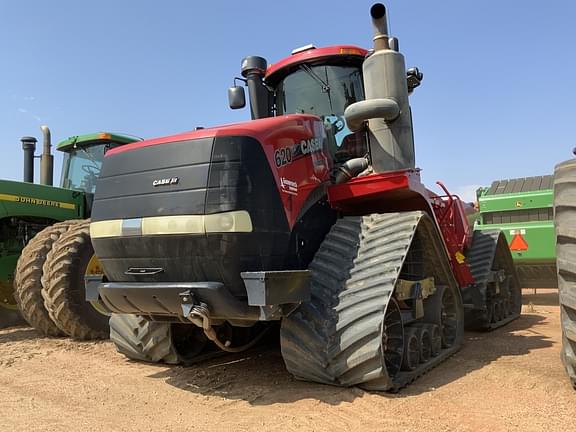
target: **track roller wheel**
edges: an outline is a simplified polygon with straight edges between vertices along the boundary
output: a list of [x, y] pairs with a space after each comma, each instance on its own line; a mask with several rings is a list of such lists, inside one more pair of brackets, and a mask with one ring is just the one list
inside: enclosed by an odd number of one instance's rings
[[435, 324], [439, 327], [439, 331], [441, 336], [441, 348], [450, 348], [458, 338], [460, 333], [458, 317], [458, 305], [453, 292], [444, 286], [438, 286], [434, 295], [427, 299], [425, 309], [424, 322]]
[[109, 338], [109, 317], [93, 307], [91, 303], [86, 301], [84, 276], [94, 272], [98, 265], [91, 242], [89, 231], [90, 220], [83, 220], [73, 226], [55, 242], [52, 249], [47, 255], [43, 268], [43, 285], [42, 294], [46, 308], [55, 324], [61, 331], [75, 339], [84, 340]]
[[429, 330], [431, 342], [431, 356], [434, 357], [438, 356], [440, 354], [442, 347], [442, 338], [439, 325], [427, 324]]
[[496, 302], [492, 302], [487, 304], [487, 308], [486, 321], [490, 323], [495, 323], [499, 320]]
[[510, 297], [508, 297], [502, 301], [502, 311], [504, 318], [508, 317], [511, 313], [513, 306]]
[[497, 322], [503, 319], [502, 312], [502, 305], [500, 300], [499, 300], [494, 303], [494, 322]]
[[418, 329], [417, 335], [419, 340], [420, 354], [420, 362], [425, 363], [430, 360], [431, 356], [432, 346], [431, 335], [428, 325], [416, 324], [413, 326]]
[[453, 293], [449, 290], [445, 289], [442, 296], [442, 301], [441, 324], [440, 324], [442, 339], [442, 348], [449, 348], [453, 346], [457, 339], [459, 334], [458, 313], [456, 301]]
[[407, 371], [411, 371], [415, 370], [418, 366], [420, 362], [420, 356], [421, 350], [419, 334], [419, 329], [415, 327], [407, 327], [405, 331], [405, 344], [404, 349], [402, 366], [402, 370]]
[[65, 335], [56, 325], [51, 318], [44, 304], [44, 300], [42, 296], [42, 284], [43, 268], [46, 258], [54, 243], [72, 226], [78, 223], [78, 221], [65, 221], [49, 226], [33, 237], [23, 249], [16, 266], [14, 288], [14, 297], [25, 320], [34, 328], [44, 336], [61, 336]]

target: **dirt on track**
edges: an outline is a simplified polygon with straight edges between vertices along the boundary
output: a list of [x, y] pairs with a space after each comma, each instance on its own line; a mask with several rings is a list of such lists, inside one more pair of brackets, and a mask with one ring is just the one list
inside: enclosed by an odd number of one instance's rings
[[492, 333], [467, 333], [464, 348], [449, 360], [397, 394], [369, 393], [355, 388], [345, 389], [296, 381], [285, 370], [278, 347], [271, 344], [246, 353], [221, 357], [187, 368], [131, 363], [116, 352], [110, 342], [81, 343], [63, 339], [40, 338], [31, 328], [19, 327], [0, 331], [0, 431], [300, 431], [475, 431], [572, 431], [576, 420], [576, 393], [572, 388], [560, 362], [560, 329], [557, 293], [540, 290], [536, 295], [526, 292], [522, 318]]

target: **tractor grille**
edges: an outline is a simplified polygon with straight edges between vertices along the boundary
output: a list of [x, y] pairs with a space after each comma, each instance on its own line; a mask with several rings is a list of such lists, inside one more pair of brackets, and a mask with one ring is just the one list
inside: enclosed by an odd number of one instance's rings
[[[106, 157], [95, 195], [92, 222], [120, 221], [126, 227], [139, 226], [141, 231], [127, 229], [118, 234], [93, 238], [92, 242], [108, 279], [117, 282], [180, 282], [211, 281], [224, 283], [234, 294], [245, 294], [240, 273], [244, 271], [278, 270], [288, 268], [295, 252], [290, 247], [291, 233], [275, 181], [261, 144], [253, 137], [223, 136], [137, 147]], [[252, 226], [250, 232], [203, 232], [143, 234], [141, 220], [223, 213], [243, 210], [249, 214]], [[149, 274], [138, 270], [159, 269]]]

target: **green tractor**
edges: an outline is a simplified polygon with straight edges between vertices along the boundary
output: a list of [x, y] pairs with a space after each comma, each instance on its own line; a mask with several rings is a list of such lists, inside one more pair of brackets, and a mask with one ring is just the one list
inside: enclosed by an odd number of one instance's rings
[[504, 232], [515, 263], [521, 286], [525, 288], [554, 288], [558, 287], [556, 272], [556, 257], [554, 235], [553, 206], [553, 175], [494, 181], [489, 188], [483, 188], [478, 191], [479, 212], [475, 226], [475, 230], [499, 229]]
[[559, 163], [555, 168], [554, 183], [554, 218], [556, 233], [556, 244], [558, 275], [559, 296], [561, 312], [562, 340], [562, 346], [561, 357], [573, 385], [576, 390], [576, 158]]
[[0, 180], [0, 328], [20, 323], [22, 318], [44, 335], [56, 336], [67, 335], [80, 339], [100, 338], [108, 336], [107, 323], [108, 319], [84, 301], [84, 275], [100, 272], [99, 265], [92, 252], [88, 228], [92, 199], [103, 156], [108, 149], [139, 140], [130, 136], [107, 133], [98, 133], [71, 137], [57, 145], [57, 149], [64, 152], [61, 181], [61, 187], [52, 187], [53, 167], [53, 157], [50, 151], [50, 130], [43, 125], [44, 144], [41, 159], [41, 184], [34, 184], [34, 154], [37, 140], [32, 137], [22, 137], [24, 155], [24, 182]]

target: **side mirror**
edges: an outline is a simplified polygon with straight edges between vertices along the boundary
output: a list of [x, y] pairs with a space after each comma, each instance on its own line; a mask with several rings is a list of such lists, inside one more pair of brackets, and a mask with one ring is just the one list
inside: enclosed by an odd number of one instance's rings
[[239, 86], [235, 86], [228, 89], [228, 93], [229, 105], [231, 109], [237, 109], [244, 108], [246, 104], [244, 87]]

